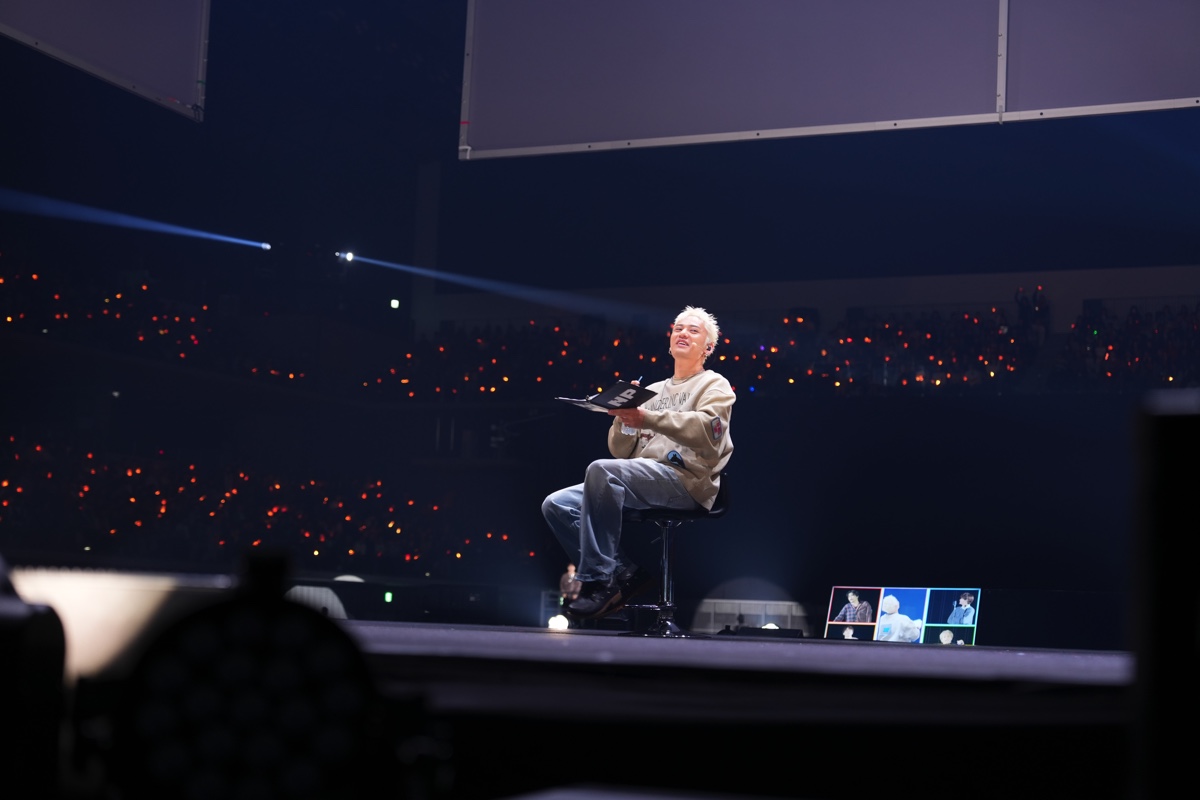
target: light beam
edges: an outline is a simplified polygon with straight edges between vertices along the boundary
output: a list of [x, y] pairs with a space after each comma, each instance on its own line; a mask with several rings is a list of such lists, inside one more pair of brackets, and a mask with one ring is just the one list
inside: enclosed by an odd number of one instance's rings
[[591, 298], [575, 293], [555, 290], [446, 272], [376, 259], [355, 254], [355, 261], [462, 285], [517, 299], [577, 313], [636, 318], [640, 316], [657, 321], [673, 319], [677, 312], [657, 307]]
[[0, 188], [0, 210], [77, 221], [213, 240], [248, 246], [265, 250], [272, 249], [269, 243], [238, 238], [151, 220], [4, 188]]

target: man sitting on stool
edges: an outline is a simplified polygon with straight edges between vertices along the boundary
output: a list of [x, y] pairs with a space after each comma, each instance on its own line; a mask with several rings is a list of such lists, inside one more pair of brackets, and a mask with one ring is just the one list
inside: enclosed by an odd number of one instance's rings
[[686, 510], [711, 509], [718, 492], [721, 471], [725, 468], [734, 449], [728, 432], [735, 395], [727, 379], [703, 365], [715, 347], [720, 333], [715, 317], [702, 308], [687, 306], [677, 316], [669, 334], [669, 351], [674, 361], [674, 376], [648, 385], [658, 395], [637, 408], [609, 410], [614, 418], [608, 432], [608, 447], [613, 458], [596, 460], [587, 467], [583, 483], [552, 492], [542, 503], [542, 514], [569, 556], [575, 559], [582, 584], [579, 596], [564, 607], [566, 615], [578, 619], [596, 619], [618, 611], [654, 578], [627, 560], [620, 546], [624, 510], [659, 508]]

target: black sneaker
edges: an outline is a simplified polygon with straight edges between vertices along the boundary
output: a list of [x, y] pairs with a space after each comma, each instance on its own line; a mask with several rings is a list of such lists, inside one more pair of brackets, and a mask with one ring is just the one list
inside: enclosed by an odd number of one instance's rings
[[615, 580], [610, 579], [605, 581], [583, 581], [578, 597], [564, 607], [567, 615], [576, 619], [596, 619], [620, 609], [624, 605], [620, 587]]
[[638, 594], [651, 587], [657, 581], [657, 576], [639, 567], [635, 567], [631, 569], [627, 568], [618, 574], [616, 581], [621, 593], [621, 602], [623, 606]]

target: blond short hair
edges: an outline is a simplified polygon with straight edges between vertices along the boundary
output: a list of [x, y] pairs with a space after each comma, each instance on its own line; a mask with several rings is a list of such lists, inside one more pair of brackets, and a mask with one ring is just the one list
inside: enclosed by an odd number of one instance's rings
[[675, 318], [674, 323], [678, 323], [683, 318], [690, 315], [698, 317], [700, 319], [706, 335], [706, 344], [711, 344], [714, 348], [718, 342], [720, 334], [720, 329], [715, 316], [702, 307], [685, 306], [681, 312]]

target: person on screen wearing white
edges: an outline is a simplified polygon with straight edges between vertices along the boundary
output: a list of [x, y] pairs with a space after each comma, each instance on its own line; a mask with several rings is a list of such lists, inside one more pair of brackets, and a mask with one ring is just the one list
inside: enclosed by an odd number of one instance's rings
[[965, 643], [962, 639], [956, 640], [954, 639], [953, 632], [949, 629], [943, 629], [939, 635], [939, 641], [941, 645], [964, 645]]
[[971, 625], [974, 623], [975, 611], [973, 604], [975, 597], [974, 593], [963, 591], [958, 600], [958, 605], [952, 611], [948, 619], [948, 624], [954, 624]]
[[576, 619], [594, 619], [614, 613], [654, 578], [629, 561], [620, 547], [624, 509], [663, 508], [685, 510], [711, 508], [719, 489], [720, 475], [731, 458], [730, 417], [736, 397], [729, 380], [704, 365], [718, 343], [720, 331], [715, 317], [703, 308], [687, 306], [676, 316], [668, 335], [674, 374], [647, 387], [658, 394], [637, 408], [609, 410], [613, 419], [608, 432], [608, 448], [612, 457], [589, 463], [582, 483], [552, 492], [542, 502], [542, 512], [553, 533], [578, 566], [577, 574], [582, 583], [580, 596], [564, 607], [565, 614]]
[[888, 595], [883, 598], [880, 607], [881, 613], [878, 620], [875, 641], [908, 642], [916, 642], [920, 637], [923, 623], [920, 619], [914, 620], [906, 615], [899, 613], [899, 600], [893, 595]]

